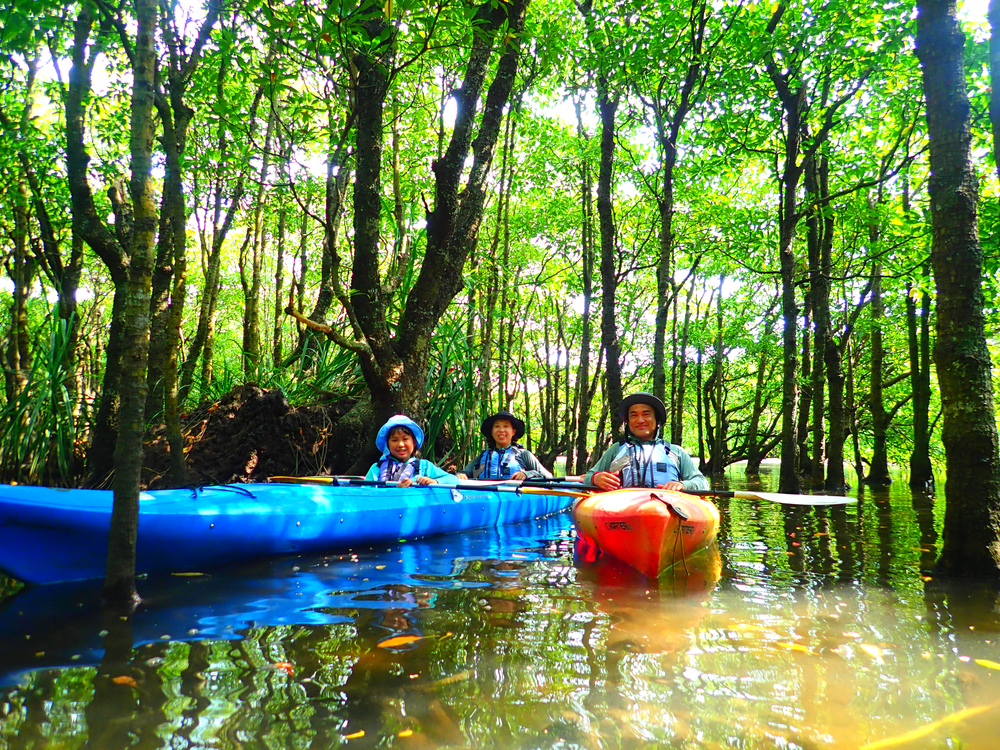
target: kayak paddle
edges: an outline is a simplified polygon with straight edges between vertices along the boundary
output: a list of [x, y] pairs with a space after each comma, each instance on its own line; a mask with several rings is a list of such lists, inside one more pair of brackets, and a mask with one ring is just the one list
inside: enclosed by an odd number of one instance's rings
[[[441, 487], [449, 489], [463, 489], [500, 492], [505, 492], [585, 497], [598, 488], [588, 486], [570, 487], [566, 485], [525, 485], [517, 481], [496, 481], [464, 480], [456, 484], [447, 484], [419, 485], [414, 483], [411, 487]], [[270, 482], [305, 484], [319, 484], [337, 486], [361, 486], [396, 487], [399, 483], [392, 481], [368, 480], [339, 476], [314, 476], [308, 477], [272, 476]]]
[[[775, 493], [744, 490], [708, 490], [686, 489], [681, 493], [703, 496], [761, 500], [787, 505], [816, 506], [830, 506], [856, 504], [856, 498], [841, 496]], [[464, 480], [457, 485], [439, 485], [455, 487], [459, 489], [493, 489], [497, 491], [539, 491], [549, 494], [561, 494], [583, 496], [604, 490], [596, 486], [573, 482], [523, 480], [519, 482], [508, 480], [493, 481], [473, 480]], [[291, 483], [315, 484], [385, 486], [395, 486], [391, 483], [345, 477], [323, 476], [306, 477], [274, 476], [271, 481]]]

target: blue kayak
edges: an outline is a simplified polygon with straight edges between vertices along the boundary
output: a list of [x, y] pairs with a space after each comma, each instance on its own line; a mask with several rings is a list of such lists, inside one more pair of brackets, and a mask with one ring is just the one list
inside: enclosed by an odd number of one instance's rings
[[[500, 525], [550, 514], [566, 509], [574, 498], [571, 493], [549, 492], [537, 487], [525, 491], [516, 486], [458, 487], [333, 486], [325, 484], [259, 483], [144, 492], [140, 494], [136, 573], [195, 571], [222, 564], [270, 556], [348, 549], [384, 542]], [[107, 490], [84, 490], [0, 485], [0, 570], [29, 583], [49, 583], [104, 577], [113, 493]]]

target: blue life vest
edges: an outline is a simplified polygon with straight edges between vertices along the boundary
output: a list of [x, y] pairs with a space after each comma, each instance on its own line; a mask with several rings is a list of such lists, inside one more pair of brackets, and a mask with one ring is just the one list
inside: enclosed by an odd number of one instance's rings
[[519, 446], [513, 444], [506, 449], [489, 449], [483, 452], [477, 460], [473, 470], [473, 479], [496, 480], [507, 479], [522, 468], [517, 460], [520, 450]]
[[405, 478], [411, 478], [415, 476], [419, 473], [419, 459], [412, 458], [404, 462], [400, 462], [391, 456], [387, 456], [379, 460], [379, 481], [399, 481]]
[[629, 462], [621, 471], [621, 487], [646, 487], [651, 488], [673, 481], [679, 481], [678, 459], [671, 455], [669, 445], [659, 439], [652, 443], [637, 443], [627, 442], [622, 444], [615, 460], [628, 456]]

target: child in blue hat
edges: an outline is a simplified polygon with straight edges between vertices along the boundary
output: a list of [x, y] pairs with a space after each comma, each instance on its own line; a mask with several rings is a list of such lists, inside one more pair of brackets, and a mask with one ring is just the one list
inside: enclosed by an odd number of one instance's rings
[[382, 456], [369, 470], [365, 479], [374, 481], [397, 482], [399, 487], [407, 487], [413, 484], [424, 485], [439, 484], [454, 485], [458, 483], [458, 478], [441, 469], [432, 463], [415, 455], [424, 441], [424, 433], [417, 423], [405, 415], [394, 415], [380, 429], [375, 440], [377, 448], [382, 451]]

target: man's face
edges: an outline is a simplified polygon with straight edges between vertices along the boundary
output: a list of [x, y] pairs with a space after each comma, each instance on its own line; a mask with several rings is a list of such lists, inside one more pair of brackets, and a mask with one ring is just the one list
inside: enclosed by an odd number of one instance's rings
[[628, 412], [628, 425], [631, 432], [637, 439], [645, 441], [651, 440], [655, 437], [657, 426], [654, 409], [648, 404], [639, 403], [631, 406]]
[[405, 461], [415, 452], [415, 442], [413, 436], [407, 431], [400, 429], [395, 429], [389, 436], [387, 440], [387, 444], [390, 454], [399, 461]]
[[514, 433], [514, 428], [510, 421], [503, 419], [498, 419], [494, 421], [492, 428], [492, 436], [498, 448], [505, 448], [509, 447], [513, 439]]

